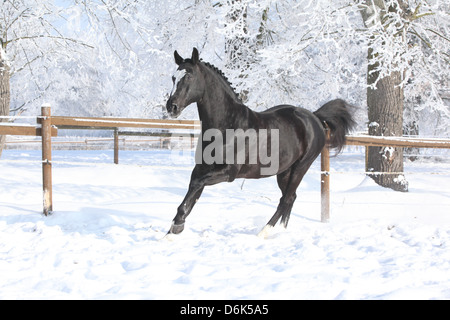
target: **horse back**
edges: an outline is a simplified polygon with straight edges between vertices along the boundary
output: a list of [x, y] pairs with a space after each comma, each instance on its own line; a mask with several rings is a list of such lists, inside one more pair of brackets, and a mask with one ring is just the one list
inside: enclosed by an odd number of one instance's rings
[[318, 118], [310, 111], [306, 109], [289, 105], [279, 105], [259, 113], [259, 117], [263, 119], [264, 125], [272, 129], [280, 129], [280, 140], [282, 136], [285, 138], [292, 135], [298, 140], [298, 143], [304, 145], [304, 152], [315, 144], [319, 146], [320, 150], [322, 149], [325, 142], [325, 136], [323, 126]]

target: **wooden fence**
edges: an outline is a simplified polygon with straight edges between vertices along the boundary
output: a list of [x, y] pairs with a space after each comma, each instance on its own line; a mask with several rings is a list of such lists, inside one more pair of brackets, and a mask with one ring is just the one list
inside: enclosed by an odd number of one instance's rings
[[[118, 128], [141, 128], [164, 129], [175, 130], [179, 129], [200, 130], [200, 122], [191, 120], [169, 120], [147, 119], [107, 118], [67, 117], [55, 116], [51, 116], [51, 106], [46, 104], [41, 107], [41, 116], [36, 117], [37, 123], [41, 126], [29, 125], [21, 125], [0, 123], [0, 135], [17, 135], [42, 136], [42, 161], [43, 183], [43, 212], [46, 216], [53, 211], [52, 190], [52, 137], [56, 137], [59, 129], [107, 129], [114, 130], [114, 142], [115, 140], [114, 155], [115, 163], [118, 163], [119, 137]], [[175, 134], [180, 137], [183, 134]]]
[[[59, 129], [99, 129], [114, 130], [114, 163], [119, 164], [119, 135], [141, 135], [144, 133], [132, 132], [119, 132], [119, 128], [133, 128], [156, 129], [178, 130], [178, 129], [201, 130], [200, 121], [188, 120], [172, 120], [168, 119], [164, 120], [158, 119], [144, 119], [110, 118], [99, 118], [77, 117], [72, 117], [54, 116], [52, 119], [52, 125], [56, 126]], [[182, 136], [181, 132], [178, 136]], [[157, 133], [160, 135], [163, 133]]]
[[[346, 136], [346, 145], [364, 146], [366, 147], [373, 146], [384, 147], [382, 146], [413, 148], [427, 148], [446, 149], [450, 149], [450, 139], [444, 139], [426, 138], [394, 137], [368, 136]], [[328, 222], [330, 218], [330, 155], [329, 150], [326, 146], [322, 151], [321, 158], [321, 222]]]
[[[0, 123], [0, 135], [18, 135], [41, 136], [42, 142], [43, 201], [43, 212], [46, 216], [53, 211], [52, 192], [52, 159], [51, 155], [52, 145], [52, 137], [56, 137], [59, 129], [105, 129], [114, 130], [114, 162], [118, 164], [119, 138], [119, 128], [143, 128], [175, 130], [179, 129], [200, 130], [200, 121], [186, 120], [129, 119], [123, 118], [96, 118], [51, 116], [51, 109], [49, 105], [43, 105], [41, 109], [41, 116], [37, 117], [37, 121], [40, 126], [6, 124]], [[352, 136], [348, 136], [346, 145], [367, 146], [384, 146], [418, 148], [441, 148], [450, 149], [450, 139], [431, 139], [396, 137]], [[321, 222], [327, 222], [330, 218], [330, 155], [329, 150], [326, 146], [321, 153]], [[137, 134], [142, 133], [123, 132], [124, 135]], [[182, 136], [187, 134], [175, 134], [175, 136]]]

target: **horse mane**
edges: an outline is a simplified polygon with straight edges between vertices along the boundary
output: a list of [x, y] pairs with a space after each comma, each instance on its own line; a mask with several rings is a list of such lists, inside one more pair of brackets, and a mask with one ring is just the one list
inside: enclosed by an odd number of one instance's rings
[[220, 76], [223, 81], [230, 87], [236, 98], [241, 104], [242, 102], [242, 100], [240, 98], [238, 93], [236, 93], [236, 89], [233, 87], [231, 83], [222, 71], [215, 66], [208, 62], [206, 62], [201, 59], [200, 60], [201, 62], [210, 69]]

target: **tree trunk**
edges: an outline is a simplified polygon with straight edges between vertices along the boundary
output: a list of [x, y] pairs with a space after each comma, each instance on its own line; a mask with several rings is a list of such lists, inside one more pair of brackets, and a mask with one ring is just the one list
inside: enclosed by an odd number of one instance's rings
[[[369, 135], [378, 136], [402, 136], [403, 132], [403, 107], [404, 95], [403, 88], [398, 85], [401, 83], [401, 74], [394, 71], [391, 75], [378, 80], [375, 90], [369, 87], [367, 91], [367, 96], [369, 127]], [[369, 176], [379, 185], [398, 191], [408, 192], [408, 184], [403, 175], [403, 148], [385, 147], [368, 147], [366, 163], [366, 172], [377, 172]], [[377, 77], [377, 72], [370, 74], [373, 66], [369, 66], [368, 85], [373, 84]], [[369, 56], [371, 53], [371, 49], [369, 49]]]
[[[367, 81], [368, 86], [367, 93], [368, 116], [369, 124], [369, 135], [378, 136], [403, 136], [403, 128], [404, 90], [402, 86], [402, 74], [398, 71], [393, 71], [387, 76], [381, 78], [378, 70], [379, 64], [373, 62], [376, 57], [370, 43], [369, 42], [368, 57], [369, 63]], [[398, 191], [408, 192], [408, 183], [403, 174], [403, 148], [387, 147], [368, 147], [366, 155], [366, 171], [375, 173], [369, 175], [377, 184]], [[370, 27], [374, 25], [376, 21], [383, 21], [386, 13], [394, 8], [387, 7], [385, 0], [365, 0], [366, 7], [361, 12], [366, 27]], [[400, 10], [403, 10], [403, 2], [400, 0]], [[394, 37], [399, 35], [388, 34], [384, 35]], [[373, 34], [372, 39], [378, 36]]]
[[[3, 49], [0, 47], [0, 116], [9, 116], [10, 108], [10, 76], [9, 67], [6, 60]], [[0, 136], [0, 158], [4, 147], [6, 136]], [[0, 122], [6, 122], [8, 119], [0, 119]]]

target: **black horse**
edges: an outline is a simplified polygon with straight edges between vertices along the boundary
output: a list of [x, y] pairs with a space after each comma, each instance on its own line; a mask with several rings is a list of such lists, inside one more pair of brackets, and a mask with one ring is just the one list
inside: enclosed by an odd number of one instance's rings
[[[186, 218], [201, 195], [204, 187], [226, 181], [231, 182], [238, 178], [247, 178], [256, 179], [277, 174], [277, 181], [282, 194], [277, 210], [262, 232], [264, 234], [281, 219], [281, 225], [287, 226], [293, 204], [296, 198], [296, 190], [305, 174], [326, 144], [325, 130], [329, 129], [331, 133], [330, 147], [341, 150], [345, 143], [345, 136], [355, 123], [348, 109], [349, 105], [344, 100], [332, 100], [313, 113], [305, 109], [289, 105], [279, 105], [262, 112], [255, 112], [244, 105], [221, 72], [211, 65], [199, 59], [198, 51], [194, 47], [191, 59], [184, 59], [175, 51], [175, 62], [179, 66], [173, 78], [174, 86], [166, 106], [168, 113], [173, 117], [177, 117], [185, 107], [196, 101], [202, 126], [202, 132], [196, 153], [196, 165], [192, 172], [188, 191], [178, 210], [168, 234], [177, 234], [183, 231]], [[241, 141], [240, 147], [235, 145], [237, 140]], [[208, 145], [204, 141], [211, 141]]]

